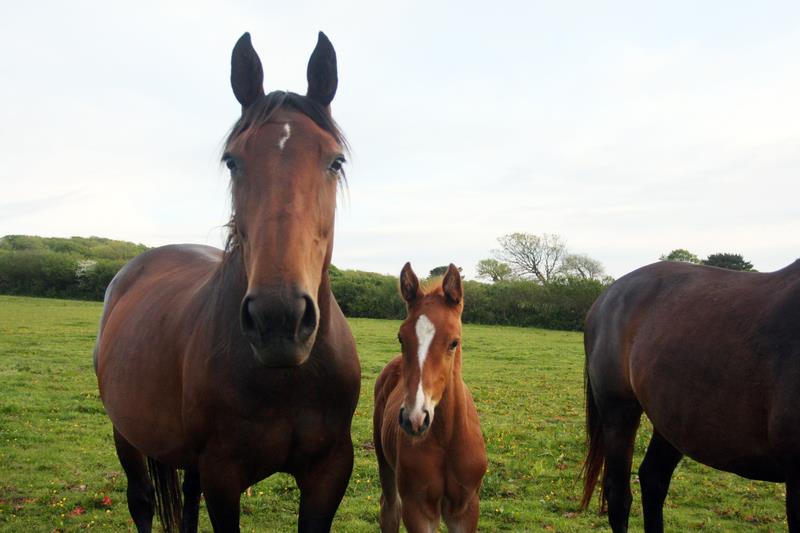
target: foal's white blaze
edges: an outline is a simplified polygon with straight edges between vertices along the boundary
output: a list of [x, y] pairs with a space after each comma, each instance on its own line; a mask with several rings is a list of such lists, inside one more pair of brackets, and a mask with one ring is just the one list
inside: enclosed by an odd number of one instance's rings
[[[418, 343], [418, 360], [420, 368], [420, 373], [419, 382], [414, 405], [411, 416], [417, 415], [423, 417], [420, 419], [424, 420], [424, 415], [422, 411], [424, 405], [430, 401], [425, 396], [423, 389], [423, 374], [424, 364], [432, 341], [435, 335], [435, 327], [425, 314], [419, 316], [415, 327]], [[434, 415], [433, 414], [429, 408], [430, 416]]]
[[283, 128], [284, 132], [283, 136], [279, 139], [278, 146], [281, 151], [284, 149], [286, 143], [291, 135], [291, 129], [289, 123], [284, 123]]

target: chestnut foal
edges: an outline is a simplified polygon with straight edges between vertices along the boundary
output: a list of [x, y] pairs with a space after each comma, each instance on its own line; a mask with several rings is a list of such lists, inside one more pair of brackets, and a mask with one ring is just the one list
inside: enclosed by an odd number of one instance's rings
[[451, 263], [441, 283], [423, 291], [410, 265], [406, 263], [400, 276], [400, 289], [407, 306], [407, 317], [400, 328], [398, 337], [403, 353], [386, 365], [376, 382], [373, 433], [382, 489], [380, 523], [382, 532], [398, 532], [401, 518], [409, 533], [437, 531], [441, 513], [450, 532], [472, 532], [476, 530], [479, 516], [479, 488], [487, 467], [487, 458], [477, 412], [470, 393], [461, 376], [461, 316], [463, 309], [463, 292], [460, 273]]

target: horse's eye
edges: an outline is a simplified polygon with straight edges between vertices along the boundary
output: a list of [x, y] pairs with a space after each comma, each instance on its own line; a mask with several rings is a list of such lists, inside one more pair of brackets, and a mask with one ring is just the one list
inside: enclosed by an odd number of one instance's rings
[[226, 166], [233, 174], [233, 172], [237, 171], [238, 168], [236, 162], [233, 157], [226, 157], [224, 160]]
[[450, 343], [449, 347], [448, 347], [450, 351], [454, 351], [457, 348], [459, 344], [459, 340], [457, 338]]
[[341, 172], [343, 168], [343, 166], [346, 161], [345, 157], [339, 154], [331, 163], [328, 169], [331, 173], [337, 174]]
[[398, 333], [397, 339], [398, 341], [401, 345], [401, 347], [403, 343], [402, 339]]

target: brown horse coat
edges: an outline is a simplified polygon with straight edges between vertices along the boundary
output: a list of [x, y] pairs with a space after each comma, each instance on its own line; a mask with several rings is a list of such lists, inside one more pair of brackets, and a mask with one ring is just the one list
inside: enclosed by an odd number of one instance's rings
[[[247, 487], [277, 471], [293, 474], [300, 491], [299, 531], [328, 531], [352, 472], [353, 454], [350, 427], [360, 390], [360, 368], [351, 331], [330, 290], [328, 271], [332, 252], [335, 205], [345, 142], [331, 118], [328, 106], [336, 89], [336, 56], [330, 43], [322, 33], [308, 66], [308, 96], [282, 92], [263, 94], [261, 64], [246, 33], [233, 48], [231, 82], [243, 111], [229, 138], [223, 158], [231, 172], [233, 207], [229, 245], [225, 252], [205, 246], [187, 245], [166, 246], [146, 252], [126, 265], [108, 286], [95, 353], [95, 367], [102, 401], [112, 422], [118, 455], [128, 479], [128, 506], [139, 533], [150, 531], [155, 506], [167, 531], [196, 532], [201, 491], [215, 531], [239, 531], [239, 496]], [[184, 469], [183, 508], [176, 469]]]
[[656, 432], [640, 471], [647, 531], [661, 531], [661, 506], [674, 468], [683, 454], [712, 467], [753, 479], [787, 482], [790, 531], [800, 531], [800, 499], [791, 497], [800, 478], [800, 268], [800, 261], [774, 273], [738, 272], [674, 262], [661, 262], [641, 268], [616, 281], [596, 302], [588, 315], [585, 334], [588, 426], [590, 442], [584, 503], [588, 501], [603, 464], [604, 497], [608, 498], [609, 518], [615, 531], [625, 531], [630, 498], [627, 486], [631, 449], [641, 411], [645, 411]]
[[[452, 265], [442, 284], [423, 294], [409, 266], [401, 274], [401, 287], [410, 283], [412, 288], [403, 290], [409, 306], [408, 317], [401, 327], [403, 353], [385, 366], [376, 383], [373, 432], [382, 485], [381, 514], [381, 531], [398, 531], [401, 515], [408, 532], [437, 530], [441, 512], [450, 531], [475, 531], [479, 513], [479, 490], [487, 465], [485, 446], [476, 409], [469, 391], [461, 376], [461, 313], [463, 305], [459, 272]], [[428, 340], [422, 374], [418, 357], [420, 342], [426, 342], [415, 334], [415, 326], [426, 318], [436, 330]], [[431, 420], [414, 420], [413, 403], [432, 406]], [[424, 401], [417, 399], [419, 394], [425, 395]]]

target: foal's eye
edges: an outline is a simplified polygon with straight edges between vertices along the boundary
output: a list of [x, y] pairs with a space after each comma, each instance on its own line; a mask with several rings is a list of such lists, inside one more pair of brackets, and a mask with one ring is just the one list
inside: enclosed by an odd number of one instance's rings
[[401, 345], [401, 347], [403, 343], [402, 339], [398, 333], [397, 339], [398, 341]]
[[457, 339], [456, 339], [452, 341], [448, 347], [449, 350], [451, 351], [455, 351], [459, 344], [459, 340]]
[[346, 161], [345, 156], [339, 155], [330, 163], [328, 170], [335, 174], [339, 174], [343, 170], [343, 166]]

